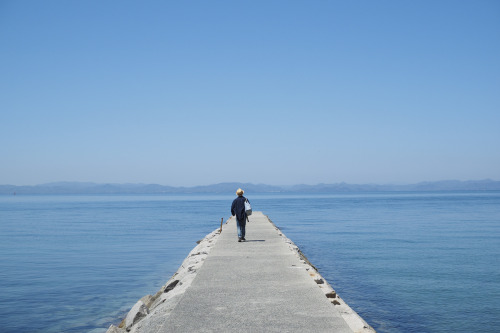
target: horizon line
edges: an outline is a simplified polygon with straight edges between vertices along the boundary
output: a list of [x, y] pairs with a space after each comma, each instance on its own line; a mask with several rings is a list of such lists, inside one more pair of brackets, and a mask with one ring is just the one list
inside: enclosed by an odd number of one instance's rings
[[487, 182], [485, 181], [493, 182], [497, 182], [499, 181], [489, 178], [485, 178], [483, 179], [470, 179], [466, 180], [450, 179], [435, 180], [431, 181], [429, 180], [405, 183], [398, 182], [390, 183], [377, 183], [373, 182], [367, 183], [351, 183], [344, 181], [328, 183], [324, 182], [310, 184], [312, 183], [296, 183], [287, 185], [279, 184], [258, 183], [250, 182], [226, 181], [224, 182], [212, 183], [204, 185], [168, 185], [157, 183], [135, 182], [105, 182], [83, 181], [56, 181], [34, 184], [26, 185], [4, 184], [0, 184], [0, 186], [14, 186], [18, 187], [31, 186], [47, 186], [61, 184], [59, 185], [68, 184], [110, 185], [154, 185], [167, 187], [180, 188], [206, 187], [211, 186], [229, 184], [235, 184], [259, 186], [272, 186], [279, 187], [302, 186], [336, 185], [342, 184], [351, 185], [368, 185], [391, 186], [404, 186], [422, 184], [430, 183], [453, 182]]

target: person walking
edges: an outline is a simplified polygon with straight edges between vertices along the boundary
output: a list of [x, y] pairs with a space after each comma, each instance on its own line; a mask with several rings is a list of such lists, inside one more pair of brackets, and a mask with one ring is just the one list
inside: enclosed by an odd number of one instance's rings
[[245, 241], [245, 231], [247, 216], [245, 209], [245, 202], [247, 199], [243, 196], [244, 192], [240, 187], [236, 192], [237, 198], [233, 200], [231, 207], [232, 216], [236, 216], [238, 238], [238, 242]]

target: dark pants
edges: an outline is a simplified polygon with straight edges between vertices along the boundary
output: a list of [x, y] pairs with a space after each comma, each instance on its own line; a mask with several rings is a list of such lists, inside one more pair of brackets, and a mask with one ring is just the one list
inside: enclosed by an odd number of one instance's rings
[[241, 221], [238, 219], [236, 219], [237, 223], [237, 228], [238, 238], [244, 238], [245, 236], [246, 219], [245, 219], [242, 221]]

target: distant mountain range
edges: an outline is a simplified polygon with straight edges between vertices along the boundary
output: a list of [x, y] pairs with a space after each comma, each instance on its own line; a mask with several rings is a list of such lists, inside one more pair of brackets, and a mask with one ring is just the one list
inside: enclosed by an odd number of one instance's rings
[[212, 185], [188, 187], [176, 187], [153, 184], [102, 184], [83, 182], [59, 182], [30, 186], [0, 185], [0, 194], [120, 194], [204, 194], [233, 194], [237, 188], [241, 187], [248, 193], [325, 193], [366, 192], [393, 191], [500, 191], [500, 181], [487, 180], [465, 181], [451, 180], [431, 182], [422, 182], [414, 184], [404, 185], [355, 184], [340, 183], [330, 184], [304, 185], [278, 186], [262, 184], [242, 183], [221, 183]]

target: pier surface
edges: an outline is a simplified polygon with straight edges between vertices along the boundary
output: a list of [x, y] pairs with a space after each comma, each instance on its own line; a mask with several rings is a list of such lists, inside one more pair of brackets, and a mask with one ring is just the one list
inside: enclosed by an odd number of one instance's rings
[[290, 248], [273, 224], [260, 212], [254, 212], [246, 226], [246, 242], [237, 242], [235, 217], [231, 218], [223, 227], [222, 233], [188, 289], [173, 310], [168, 319], [156, 327], [157, 332], [343, 332], [353, 332], [338, 312], [305, 269], [306, 265]]

